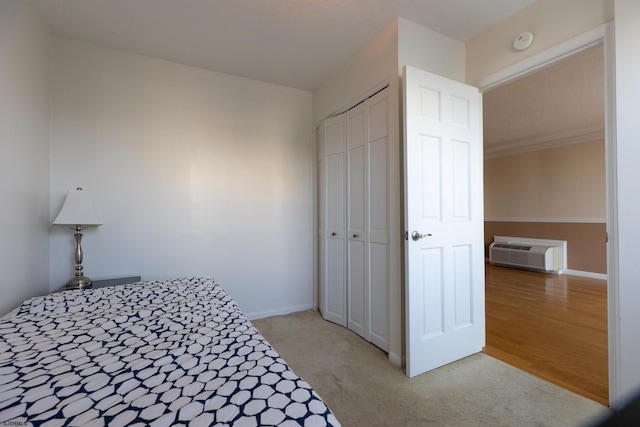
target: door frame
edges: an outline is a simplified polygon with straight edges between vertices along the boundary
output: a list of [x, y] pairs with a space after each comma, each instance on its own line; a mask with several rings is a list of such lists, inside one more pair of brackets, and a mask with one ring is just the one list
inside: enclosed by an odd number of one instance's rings
[[615, 109], [615, 62], [614, 23], [611, 21], [505, 68], [480, 80], [479, 88], [482, 93], [530, 74], [557, 63], [573, 55], [600, 44], [604, 46], [605, 92], [605, 150], [606, 172], [606, 212], [607, 246], [607, 279], [609, 378], [609, 401], [611, 407], [616, 407], [620, 403], [621, 397], [620, 358], [619, 285], [618, 254], [617, 250], [619, 239], [617, 219], [617, 170], [616, 157], [617, 151]]

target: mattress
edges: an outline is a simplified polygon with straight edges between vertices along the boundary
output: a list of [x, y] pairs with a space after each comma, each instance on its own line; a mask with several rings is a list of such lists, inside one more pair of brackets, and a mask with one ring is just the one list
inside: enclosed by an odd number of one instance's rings
[[12, 316], [0, 320], [0, 422], [11, 422], [15, 425], [151, 426], [337, 426], [341, 425], [326, 404], [305, 380], [297, 376], [246, 317], [220, 285], [207, 277], [176, 280], [147, 282], [90, 290], [65, 291], [25, 301]]

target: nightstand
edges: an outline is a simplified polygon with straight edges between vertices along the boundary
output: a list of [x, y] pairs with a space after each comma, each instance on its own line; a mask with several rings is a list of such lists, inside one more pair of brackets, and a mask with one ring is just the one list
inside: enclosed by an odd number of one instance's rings
[[[141, 276], [131, 276], [127, 277], [123, 277], [106, 279], [97, 280], [93, 280], [91, 289], [103, 288], [105, 287], [122, 285], [137, 282], [141, 280]], [[58, 292], [68, 290], [64, 287], [63, 287], [54, 292]]]
[[107, 279], [97, 280], [93, 280], [92, 285], [92, 289], [101, 288], [110, 286], [114, 286], [127, 284], [137, 282], [141, 280], [141, 276], [129, 276], [131, 277], [126, 277]]

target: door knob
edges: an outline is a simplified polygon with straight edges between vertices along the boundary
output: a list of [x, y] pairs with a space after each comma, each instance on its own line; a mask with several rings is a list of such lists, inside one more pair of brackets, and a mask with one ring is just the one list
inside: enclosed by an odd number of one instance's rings
[[354, 233], [353, 236], [353, 238], [357, 238], [358, 236], [359, 235]]
[[416, 230], [414, 230], [411, 235], [412, 239], [415, 241], [425, 237], [429, 237], [433, 235], [429, 233], [425, 234], [422, 234], [420, 233]]
[[335, 236], [338, 234], [336, 232], [332, 232], [331, 235], [331, 236]]

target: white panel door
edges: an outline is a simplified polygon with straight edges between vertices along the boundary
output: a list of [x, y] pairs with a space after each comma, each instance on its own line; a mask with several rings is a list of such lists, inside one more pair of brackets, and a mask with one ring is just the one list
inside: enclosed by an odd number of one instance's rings
[[407, 376], [411, 377], [481, 351], [485, 343], [484, 282], [482, 115], [480, 93], [476, 88], [407, 66], [404, 71], [404, 84], [405, 226], [408, 233], [406, 241], [406, 281]]
[[320, 209], [321, 233], [320, 240], [325, 243], [320, 245], [321, 254], [320, 273], [321, 287], [323, 294], [320, 299], [324, 304], [322, 312], [325, 319], [334, 322], [343, 326], [347, 326], [347, 268], [346, 245], [346, 177], [347, 157], [346, 148], [346, 113], [338, 116], [327, 119], [324, 124], [324, 141], [319, 139], [318, 144], [323, 144], [324, 160], [324, 165], [320, 165], [320, 179], [324, 179], [320, 189], [323, 193]]

